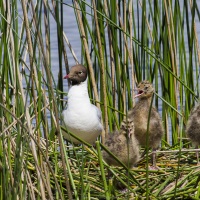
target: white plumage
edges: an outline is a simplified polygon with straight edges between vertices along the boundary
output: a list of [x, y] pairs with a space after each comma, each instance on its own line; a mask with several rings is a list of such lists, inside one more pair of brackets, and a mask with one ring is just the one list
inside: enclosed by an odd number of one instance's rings
[[[69, 74], [64, 78], [69, 78], [73, 84], [69, 90], [68, 95], [68, 100], [67, 109], [63, 111], [62, 116], [65, 127], [66, 126], [67, 130], [74, 134], [78, 137], [87, 142], [93, 144], [102, 131], [103, 127], [101, 123], [101, 112], [95, 105], [91, 104], [88, 93], [87, 82], [87, 71], [85, 67], [81, 65], [74, 65], [71, 69]], [[63, 133], [64, 138], [77, 144], [81, 143], [64, 131]]]

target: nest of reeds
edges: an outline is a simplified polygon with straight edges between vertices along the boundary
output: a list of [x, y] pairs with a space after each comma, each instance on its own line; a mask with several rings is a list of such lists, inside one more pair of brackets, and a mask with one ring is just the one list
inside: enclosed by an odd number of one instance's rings
[[[200, 168], [196, 163], [195, 150], [184, 149], [180, 150], [175, 149], [162, 149], [157, 152], [157, 162], [158, 170], [150, 170], [149, 166], [151, 165], [151, 152], [149, 155], [145, 155], [133, 169], [127, 170], [127, 168], [109, 166], [103, 161], [101, 153], [100, 144], [95, 147], [89, 147], [82, 145], [79, 146], [65, 145], [67, 159], [65, 168], [67, 169], [67, 176], [69, 179], [71, 194], [74, 199], [78, 198], [83, 199], [198, 199], [200, 190]], [[66, 188], [66, 183], [63, 165], [59, 148], [56, 152], [49, 149], [47, 153], [45, 148], [43, 148], [44, 155], [48, 154], [49, 157], [41, 158], [41, 172], [45, 181], [49, 188], [46, 190], [44, 185], [45, 194], [47, 199], [49, 194], [53, 195], [53, 199], [59, 196], [59, 194], [56, 182], [59, 183], [59, 190], [61, 191], [62, 197], [68, 199], [68, 192]], [[32, 155], [27, 152], [23, 152], [27, 154], [27, 167], [25, 173], [30, 175], [30, 180], [29, 184], [32, 184], [33, 190], [36, 196], [41, 195], [37, 189], [38, 183], [39, 185], [37, 172]], [[52, 169], [54, 173], [54, 178], [51, 174]], [[49, 165], [53, 168], [49, 171]], [[27, 187], [27, 192], [30, 192]]]

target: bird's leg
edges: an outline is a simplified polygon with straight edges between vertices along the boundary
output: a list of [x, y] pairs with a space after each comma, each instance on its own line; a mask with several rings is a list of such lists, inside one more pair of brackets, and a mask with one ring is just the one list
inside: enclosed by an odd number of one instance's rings
[[156, 161], [156, 149], [153, 148], [152, 151], [152, 164], [154, 168], [157, 168]]
[[[196, 151], [197, 163], [197, 165], [200, 165], [199, 158], [199, 151]], [[197, 144], [195, 148], [198, 149], [198, 145]]]
[[159, 170], [159, 168], [156, 164], [156, 149], [154, 148], [152, 148], [152, 167], [150, 167], [150, 169], [155, 170]]

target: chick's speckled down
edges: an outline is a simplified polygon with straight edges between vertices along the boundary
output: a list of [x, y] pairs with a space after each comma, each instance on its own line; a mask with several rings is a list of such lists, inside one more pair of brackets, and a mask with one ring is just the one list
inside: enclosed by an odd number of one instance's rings
[[[137, 162], [139, 158], [139, 150], [138, 143], [134, 135], [134, 125], [133, 121], [126, 121], [124, 122], [123, 122], [120, 128], [120, 130], [108, 135], [105, 141], [105, 145], [109, 151], [113, 154], [124, 164], [129, 168], [133, 167], [136, 162], [137, 164]], [[111, 156], [105, 151], [103, 151], [103, 157], [105, 160], [109, 165], [120, 166], [119, 162], [118, 162]]]

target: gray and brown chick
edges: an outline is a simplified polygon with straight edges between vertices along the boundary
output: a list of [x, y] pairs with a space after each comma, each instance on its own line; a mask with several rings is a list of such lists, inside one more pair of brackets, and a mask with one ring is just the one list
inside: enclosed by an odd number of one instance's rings
[[[120, 130], [108, 135], [105, 141], [105, 145], [109, 151], [113, 154], [124, 164], [128, 167], [131, 168], [136, 164], [139, 158], [139, 146], [134, 134], [134, 124], [132, 120], [128, 120], [126, 121], [124, 120], [121, 125]], [[120, 166], [120, 163], [118, 162], [111, 156], [105, 151], [103, 151], [103, 157], [106, 162], [110, 165], [116, 166]]]
[[[145, 80], [139, 83], [137, 88], [138, 94], [134, 97], [136, 98], [137, 96], [138, 100], [133, 108], [129, 110], [128, 115], [128, 119], [132, 119], [135, 127], [134, 134], [139, 143], [139, 145], [147, 147], [146, 146], [147, 142], [146, 140], [148, 137], [148, 143], [149, 147], [153, 149], [152, 159], [153, 167], [157, 168], [156, 167], [156, 152], [155, 152], [158, 148], [160, 144], [164, 131], [161, 119], [159, 114], [157, 110], [154, 106], [151, 106], [151, 102], [153, 94], [154, 94], [154, 89], [151, 83], [150, 82]], [[149, 120], [149, 124], [148, 126], [148, 122]], [[149, 114], [150, 111], [150, 116]]]
[[[195, 146], [197, 149], [200, 144], [200, 103], [198, 103], [192, 110], [189, 117], [186, 127], [186, 133], [187, 135]], [[198, 166], [200, 164], [199, 159], [199, 153], [197, 150], [196, 154], [197, 158], [197, 162]]]

